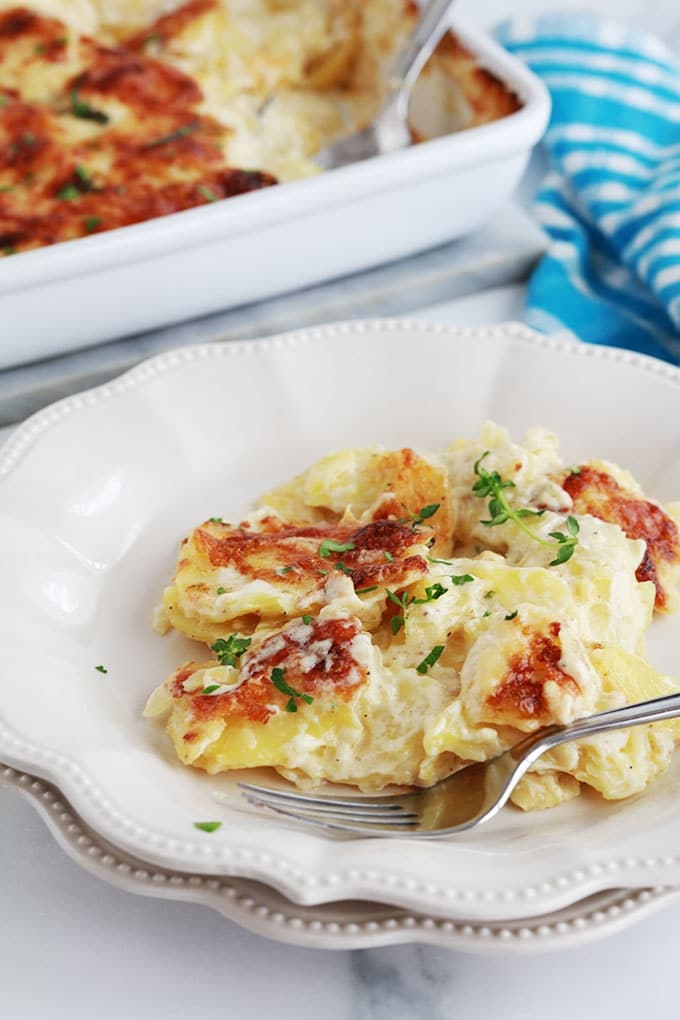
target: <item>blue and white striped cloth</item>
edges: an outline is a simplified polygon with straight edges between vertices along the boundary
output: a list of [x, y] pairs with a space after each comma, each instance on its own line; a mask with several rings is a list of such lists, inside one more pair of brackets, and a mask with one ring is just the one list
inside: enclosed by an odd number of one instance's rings
[[529, 21], [516, 20], [499, 29], [500, 42], [526, 62], [550, 89], [554, 113], [545, 139], [552, 167], [538, 194], [534, 211], [552, 243], [529, 283], [527, 320], [543, 332], [566, 328], [585, 341], [626, 347], [680, 362], [680, 61], [660, 41], [630, 27], [581, 15], [550, 15]]

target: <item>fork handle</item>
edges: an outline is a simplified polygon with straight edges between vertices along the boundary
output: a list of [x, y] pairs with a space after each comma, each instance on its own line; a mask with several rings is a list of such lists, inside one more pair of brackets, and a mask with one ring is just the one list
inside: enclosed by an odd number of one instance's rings
[[455, 0], [431, 0], [424, 7], [414, 30], [404, 47], [397, 55], [390, 71], [390, 77], [392, 81], [393, 95], [390, 101], [398, 103], [402, 98], [408, 96], [416, 80], [448, 26], [449, 14]]
[[662, 697], [595, 714], [562, 726], [554, 726], [531, 735], [513, 749], [519, 756], [527, 753], [532, 761], [552, 748], [571, 741], [633, 726], [652, 723], [680, 717], [680, 693]]

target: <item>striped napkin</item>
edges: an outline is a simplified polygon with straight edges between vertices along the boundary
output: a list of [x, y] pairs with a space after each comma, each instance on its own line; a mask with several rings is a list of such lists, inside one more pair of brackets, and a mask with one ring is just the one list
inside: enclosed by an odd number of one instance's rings
[[523, 59], [544, 82], [552, 95], [553, 113], [545, 140], [551, 167], [536, 198], [535, 213], [552, 243], [529, 283], [527, 321], [541, 331], [569, 330], [585, 341], [626, 347], [680, 363], [680, 61], [658, 40], [630, 27], [582, 15], [549, 15], [528, 21], [515, 20], [499, 29], [500, 42]]

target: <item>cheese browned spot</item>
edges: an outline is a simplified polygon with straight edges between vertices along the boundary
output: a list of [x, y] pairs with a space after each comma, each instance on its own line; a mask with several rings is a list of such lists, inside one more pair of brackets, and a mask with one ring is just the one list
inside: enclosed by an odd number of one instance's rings
[[[290, 526], [273, 516], [262, 520], [263, 532], [208, 522], [196, 531], [194, 540], [197, 550], [206, 554], [212, 568], [233, 567], [247, 580], [262, 580], [306, 591], [324, 584], [329, 573], [336, 570], [351, 578], [356, 590], [375, 584], [397, 585], [408, 575], [412, 580], [427, 573], [427, 564], [422, 556], [409, 554], [427, 540], [428, 529], [417, 530], [395, 521], [377, 521], [361, 527], [341, 525], [327, 526]], [[336, 551], [323, 546], [328, 542], [354, 547], [344, 551]]]
[[367, 678], [366, 667], [356, 659], [355, 641], [362, 632], [360, 623], [354, 618], [315, 620], [310, 624], [296, 622], [265, 640], [259, 648], [243, 656], [240, 676], [244, 683], [232, 692], [216, 695], [187, 695], [183, 685], [197, 670], [204, 667], [197, 663], [188, 663], [177, 672], [170, 686], [174, 699], [191, 697], [193, 720], [200, 722], [215, 718], [242, 718], [265, 724], [277, 711], [285, 711], [289, 696], [280, 691], [272, 682], [272, 673], [275, 668], [283, 670], [285, 683], [293, 689], [312, 698], [329, 694], [336, 698], [348, 699]]
[[525, 647], [510, 659], [507, 671], [500, 684], [487, 700], [488, 706], [509, 719], [516, 717], [550, 722], [552, 714], [545, 690], [546, 684], [553, 683], [575, 696], [581, 693], [577, 681], [560, 667], [562, 652], [559, 640], [560, 624], [555, 622], [550, 626], [548, 635], [537, 633], [531, 635]]
[[643, 539], [646, 543], [646, 552], [636, 574], [638, 581], [651, 581], [656, 587], [655, 607], [664, 610], [669, 597], [661, 577], [664, 564], [676, 564], [680, 562], [680, 536], [677, 525], [661, 507], [647, 500], [631, 496], [609, 473], [584, 465], [576, 472], [569, 473], [562, 486], [572, 499], [574, 510], [580, 514], [589, 514], [607, 522], [618, 525], [630, 539]]
[[42, 102], [30, 101], [15, 88], [0, 89], [0, 252], [20, 251], [142, 221], [276, 184], [272, 175], [227, 167], [222, 147], [231, 135], [229, 129], [201, 111], [204, 95], [195, 81], [174, 66], [123, 46], [107, 47], [83, 36], [71, 44], [68, 28], [56, 19], [45, 18], [21, 7], [0, 14], [0, 80], [22, 79], [21, 72], [44, 64], [54, 68], [70, 54], [67, 67], [76, 71], [55, 81], [55, 92]]

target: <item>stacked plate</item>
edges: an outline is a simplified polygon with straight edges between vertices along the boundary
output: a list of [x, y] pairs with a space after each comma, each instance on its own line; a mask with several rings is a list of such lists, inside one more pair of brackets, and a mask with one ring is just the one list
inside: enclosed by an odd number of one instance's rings
[[[161, 641], [149, 627], [150, 609], [169, 570], [168, 551], [208, 506], [240, 515], [253, 494], [296, 472], [328, 449], [374, 442], [427, 448], [476, 431], [484, 418], [495, 418], [520, 435], [532, 424], [544, 424], [561, 435], [566, 462], [593, 454], [624, 463], [660, 501], [680, 494], [676, 420], [680, 372], [670, 366], [625, 352], [540, 338], [522, 326], [462, 330], [399, 320], [324, 327], [257, 343], [212, 345], [173, 352], [149, 361], [110, 385], [66, 400], [30, 419], [0, 454], [1, 549], [6, 575], [14, 579], [2, 604], [0, 743], [3, 779], [33, 798], [63, 846], [89, 869], [128, 889], [208, 903], [245, 926], [281, 940], [339, 949], [418, 939], [461, 948], [517, 951], [572, 943], [616, 929], [677, 896], [680, 768], [673, 767], [636, 801], [608, 805], [585, 796], [550, 812], [527, 815], [509, 809], [487, 826], [449, 841], [331, 839], [253, 810], [241, 801], [234, 776], [210, 777], [178, 766], [162, 732], [140, 717], [147, 694], [190, 650], [177, 635]], [[678, 629], [669, 621], [652, 624], [649, 654], [654, 663], [669, 673], [680, 659]], [[642, 430], [629, 411], [653, 407], [654, 431]], [[194, 820], [220, 818], [218, 832], [199, 832]]]

